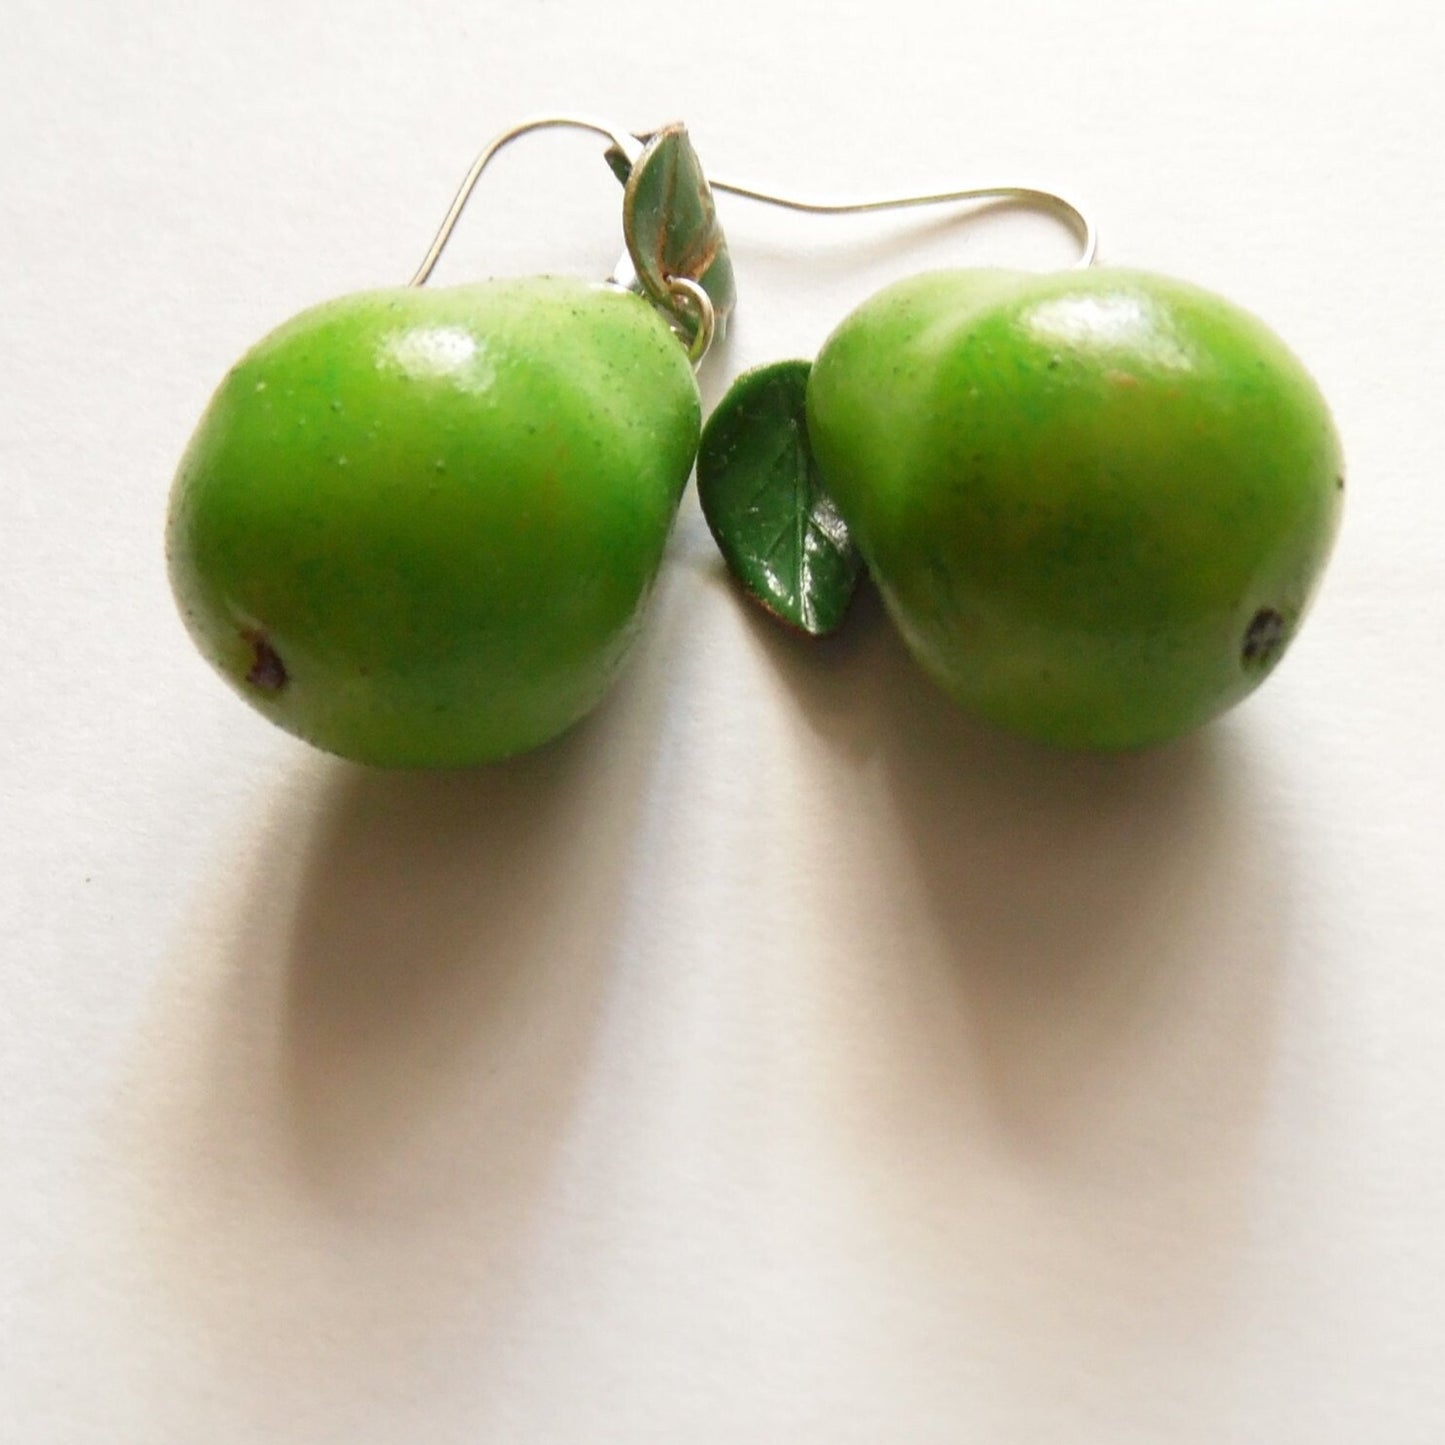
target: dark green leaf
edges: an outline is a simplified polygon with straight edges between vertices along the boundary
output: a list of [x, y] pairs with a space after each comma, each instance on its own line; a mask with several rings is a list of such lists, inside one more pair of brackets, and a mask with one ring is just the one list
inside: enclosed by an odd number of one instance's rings
[[862, 567], [845, 524], [818, 475], [807, 433], [805, 399], [811, 362], [787, 361], [752, 370], [739, 377], [712, 415], [703, 431], [697, 462], [698, 493], [704, 515], [731, 572], [754, 599], [786, 624], [816, 636], [831, 632], [843, 621]]
[[[623, 225], [628, 251], [642, 289], [657, 306], [678, 315], [678, 301], [668, 287], [668, 277], [684, 277], [700, 283], [713, 303], [719, 338], [735, 301], [734, 274], [708, 182], [683, 125], [674, 123], [647, 137], [645, 149], [625, 179]], [[685, 313], [678, 317], [686, 323], [692, 319]]]

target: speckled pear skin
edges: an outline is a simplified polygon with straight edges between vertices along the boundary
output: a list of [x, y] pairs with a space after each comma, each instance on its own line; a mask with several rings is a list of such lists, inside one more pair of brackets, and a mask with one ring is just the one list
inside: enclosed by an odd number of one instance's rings
[[1120, 750], [1161, 743], [1199, 727], [1248, 695], [1277, 664], [1307, 611], [1336, 534], [1345, 486], [1340, 444], [1326, 404], [1301, 363], [1261, 321], [1205, 290], [1153, 274], [1103, 268], [1045, 275], [974, 269], [920, 275], [887, 289], [852, 313], [827, 340], [810, 376], [807, 419], [817, 461], [911, 653], [954, 699], [989, 722], [1044, 742], [1072, 748]]
[[345, 296], [302, 313], [257, 344], [221, 382], [186, 451], [173, 486], [166, 538], [171, 581], [184, 621], [201, 652], [240, 694], [283, 728], [332, 753], [374, 765], [452, 767], [486, 762], [538, 746], [584, 716], [608, 690], [636, 633], [695, 454], [700, 425], [699, 395], [682, 346], [650, 306], [634, 295], [569, 279], [537, 277], [444, 289], [399, 288]]

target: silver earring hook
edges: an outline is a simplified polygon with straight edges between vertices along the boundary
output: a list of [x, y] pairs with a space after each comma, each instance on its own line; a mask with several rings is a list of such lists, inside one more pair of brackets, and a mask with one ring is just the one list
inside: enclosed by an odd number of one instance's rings
[[689, 278], [681, 276], [673, 276], [667, 279], [669, 291], [695, 316], [696, 331], [690, 340], [684, 335], [680, 338], [687, 347], [689, 359], [696, 369], [711, 347], [717, 328], [717, 313], [711, 298], [703, 286]]
[[709, 182], [713, 190], [781, 208], [814, 215], [845, 215], [977, 201], [1018, 201], [1052, 213], [1063, 221], [1080, 241], [1081, 251], [1073, 266], [1081, 268], [1090, 266], [1096, 258], [1098, 241], [1095, 225], [1079, 207], [1059, 194], [1038, 188], [1015, 186], [981, 187], [912, 196], [855, 202], [815, 202], [783, 197], [731, 182], [710, 177]]
[[[1098, 237], [1094, 225], [1079, 207], [1056, 193], [1037, 188], [1018, 186], [980, 187], [910, 196], [852, 202], [821, 202], [785, 197], [733, 182], [705, 178], [702, 187], [792, 211], [816, 215], [849, 215], [968, 202], [1017, 201], [1055, 214], [1078, 236], [1082, 251], [1074, 266], [1087, 267], [1095, 260]], [[577, 129], [609, 141], [606, 160], [624, 182], [641, 157], [650, 137], [632, 134], [590, 117], [544, 116], [523, 121], [494, 137], [478, 154], [463, 179], [423, 259], [407, 285], [420, 287], [429, 279], [485, 169], [500, 151], [520, 137], [545, 129]], [[695, 367], [706, 353], [721, 319], [708, 295], [694, 280], [669, 274], [664, 278], [671, 298], [696, 316], [696, 330], [690, 342], [683, 338]]]
[[[523, 136], [546, 129], [576, 129], [601, 137], [609, 143], [604, 159], [624, 186], [636, 178], [636, 170], [660, 139], [676, 139], [695, 164], [695, 157], [677, 126], [647, 135], [634, 135], [595, 119], [575, 116], [545, 116], [524, 121], [495, 136], [476, 157], [457, 190], [427, 252], [408, 285], [419, 288], [429, 279], [485, 169], [501, 150]], [[665, 288], [667, 317], [696, 370], [708, 352], [731, 300], [731, 281], [729, 272], [720, 312], [711, 295], [694, 278], [665, 272], [658, 281]], [[629, 211], [624, 203], [624, 231], [628, 247], [621, 263], [634, 274], [635, 240]], [[639, 280], [633, 287], [615, 279], [608, 284], [645, 293], [647, 287]], [[722, 245], [720, 231], [713, 240], [715, 250]], [[678, 324], [691, 317], [691, 327]], [[683, 239], [697, 239], [683, 232]]]
[[547, 129], [579, 129], [602, 137], [610, 142], [612, 150], [634, 162], [642, 147], [637, 139], [602, 122], [584, 117], [549, 116], [534, 118], [517, 124], [492, 139], [477, 156], [460, 185], [440, 226], [420, 266], [407, 284], [420, 287], [428, 280], [451, 236], [484, 170], [502, 149], [524, 135]]

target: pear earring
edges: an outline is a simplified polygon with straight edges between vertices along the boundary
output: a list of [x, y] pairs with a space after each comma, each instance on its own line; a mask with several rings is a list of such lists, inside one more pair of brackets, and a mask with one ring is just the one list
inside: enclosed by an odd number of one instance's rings
[[[262, 340], [234, 366], [215, 393], [184, 454], [171, 492], [166, 541], [171, 582], [185, 623], [200, 652], [243, 697], [279, 726], [324, 749], [370, 765], [454, 767], [492, 760], [540, 745], [586, 714], [610, 687], [634, 635], [696, 454], [701, 408], [693, 374], [734, 303], [731, 267], [706, 180], [681, 125], [637, 137], [591, 121], [547, 117], [504, 131], [475, 160], [410, 285], [339, 297], [300, 314]], [[605, 160], [622, 184], [625, 255], [613, 280], [598, 284], [556, 277], [497, 279], [436, 290], [425, 285], [481, 175], [495, 156], [519, 137], [554, 126], [581, 129], [606, 140]]]
[[[539, 746], [583, 716], [608, 691], [637, 628], [695, 453], [701, 505], [731, 570], [782, 620], [813, 634], [838, 626], [865, 565], [913, 656], [960, 703], [1000, 726], [1060, 745], [1119, 750], [1165, 741], [1204, 723], [1251, 692], [1281, 658], [1310, 602], [1338, 526], [1344, 472], [1330, 412], [1302, 365], [1262, 323], [1209, 292], [1148, 273], [1094, 267], [1096, 232], [1078, 208], [1054, 193], [1016, 185], [847, 204], [801, 202], [706, 177], [681, 125], [635, 136], [589, 120], [548, 116], [504, 131], [474, 161], [410, 286], [343, 297], [303, 313], [255, 346], [222, 381], [186, 451], [172, 490], [166, 544], [175, 597], [199, 650], [244, 697], [279, 725], [329, 751], [379, 766], [465, 766]], [[1059, 215], [1081, 239], [1076, 268], [1049, 276], [974, 268], [903, 280], [862, 305], [829, 336], [816, 362], [785, 363], [742, 376], [700, 434], [695, 369], [726, 322], [736, 292], [712, 191], [823, 216], [970, 201], [1019, 201]], [[486, 165], [518, 137], [559, 126], [605, 138], [604, 159], [623, 185], [624, 257], [602, 285], [544, 277], [424, 289]]]
[[990, 269], [945, 270], [904, 279], [862, 304], [829, 335], [816, 359], [765, 366], [740, 377], [703, 429], [698, 459], [698, 498], [729, 568], [746, 591], [788, 626], [817, 635], [838, 627], [865, 566], [911, 654], [952, 698], [988, 722], [1039, 741], [1072, 748], [1124, 750], [1165, 742], [1204, 724], [1250, 694], [1283, 656], [1313, 597], [1337, 531], [1344, 484], [1340, 445], [1327, 405], [1302, 364], [1259, 319], [1196, 286], [1145, 272], [1094, 266], [1096, 233], [1075, 207], [1050, 193], [1015, 187], [849, 205], [807, 204], [726, 186], [765, 202], [823, 215], [976, 199], [1021, 199], [1063, 216], [1081, 236], [1076, 267], [1049, 275]]

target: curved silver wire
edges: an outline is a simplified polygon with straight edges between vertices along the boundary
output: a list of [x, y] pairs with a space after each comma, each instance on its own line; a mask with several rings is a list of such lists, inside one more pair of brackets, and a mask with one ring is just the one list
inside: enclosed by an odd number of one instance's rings
[[[462, 181], [427, 252], [408, 285], [421, 286], [429, 279], [486, 167], [499, 152], [516, 139], [541, 130], [562, 128], [579, 129], [605, 138], [618, 153], [634, 164], [644, 145], [641, 139], [592, 118], [569, 116], [545, 116], [523, 121], [494, 137], [477, 156]], [[667, 276], [666, 280], [670, 294], [696, 315], [696, 331], [690, 338], [683, 336], [691, 363], [695, 370], [709, 351], [716, 332], [716, 313], [711, 298], [700, 284], [684, 276]]]
[[566, 128], [583, 130], [604, 137], [622, 154], [634, 160], [641, 147], [637, 139], [600, 121], [584, 117], [546, 116], [523, 121], [494, 137], [476, 157], [458, 189], [442, 222], [427, 252], [408, 285], [421, 286], [427, 281], [452, 235], [463, 211], [486, 167], [499, 152], [516, 139], [539, 130]]
[[976, 201], [1020, 201], [1051, 212], [1064, 221], [1080, 241], [1081, 253], [1073, 266], [1082, 268], [1091, 265], [1096, 258], [1098, 243], [1096, 227], [1079, 207], [1056, 193], [1037, 188], [1018, 186], [982, 187], [920, 195], [859, 202], [812, 202], [783, 197], [731, 182], [709, 177], [709, 183], [713, 190], [789, 210], [816, 215], [844, 215]]
[[716, 311], [710, 296], [701, 284], [685, 276], [672, 275], [665, 277], [670, 294], [682, 300], [685, 305], [696, 313], [697, 329], [688, 346], [688, 357], [694, 369], [698, 368], [710, 349], [716, 332]]
[[[1061, 195], [1039, 188], [1019, 186], [978, 187], [919, 195], [858, 202], [817, 202], [785, 197], [729, 181], [708, 178], [712, 189], [764, 204], [812, 215], [847, 215], [979, 201], [1019, 201], [1051, 212], [1063, 220], [1079, 239], [1082, 251], [1073, 265], [1086, 268], [1096, 260], [1098, 242], [1096, 226], [1079, 207]], [[523, 121], [494, 137], [476, 157], [459, 187], [423, 259], [408, 284], [417, 287], [428, 281], [488, 163], [504, 148], [518, 138], [540, 130], [566, 128], [582, 130], [603, 137], [621, 154], [634, 161], [642, 146], [640, 138], [593, 118], [574, 116], [542, 116]]]

